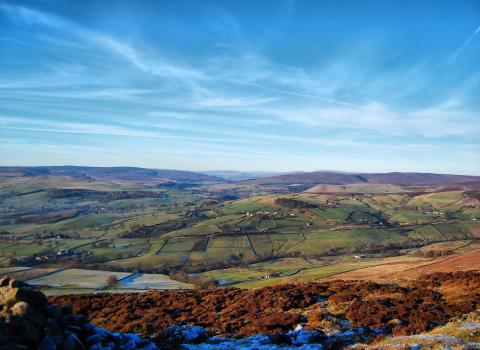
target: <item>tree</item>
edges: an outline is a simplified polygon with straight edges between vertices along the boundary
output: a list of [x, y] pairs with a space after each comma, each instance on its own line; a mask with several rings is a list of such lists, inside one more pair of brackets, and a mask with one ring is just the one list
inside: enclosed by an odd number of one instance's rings
[[106, 282], [105, 280], [106, 285], [111, 287], [117, 283], [118, 281], [117, 276], [115, 275], [111, 275], [107, 277]]

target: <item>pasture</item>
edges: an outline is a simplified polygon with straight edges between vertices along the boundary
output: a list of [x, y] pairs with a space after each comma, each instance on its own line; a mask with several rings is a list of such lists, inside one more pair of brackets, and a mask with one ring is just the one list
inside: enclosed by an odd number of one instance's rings
[[[314, 261], [333, 256], [339, 257], [381, 251], [390, 254], [396, 254], [430, 244], [458, 240], [474, 240], [480, 237], [478, 192], [392, 185], [363, 184], [331, 185], [320, 184], [306, 190], [304, 186], [288, 188], [271, 184], [268, 191], [246, 184], [244, 189], [230, 184], [184, 187], [180, 186], [118, 180], [90, 180], [65, 176], [6, 176], [0, 179], [0, 265], [4, 267], [11, 265], [55, 269], [63, 266], [90, 269], [151, 273], [176, 271], [203, 272], [221, 267], [240, 269], [239, 276], [243, 276], [245, 267], [255, 275], [273, 273], [287, 274], [287, 270], [278, 268], [278, 260], [295, 259]], [[100, 280], [106, 276], [84, 277], [85, 284], [73, 288], [101, 289]], [[332, 272], [329, 267], [316, 266], [318, 274], [312, 270], [310, 276], [323, 276]], [[232, 188], [234, 192], [211, 191], [212, 187]], [[274, 264], [271, 271], [260, 267], [266, 260]], [[349, 262], [339, 267], [342, 271], [350, 267]], [[56, 272], [44, 278], [55, 278]], [[289, 273], [298, 268], [296, 262]], [[66, 283], [59, 288], [71, 288]], [[302, 265], [301, 269], [311, 269]], [[308, 274], [302, 270], [299, 274]]]

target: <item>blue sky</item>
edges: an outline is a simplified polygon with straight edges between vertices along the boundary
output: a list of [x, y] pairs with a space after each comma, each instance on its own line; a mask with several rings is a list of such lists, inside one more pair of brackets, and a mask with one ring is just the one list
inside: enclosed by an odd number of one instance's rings
[[0, 1], [0, 163], [4, 165], [125, 165], [193, 170], [225, 169], [279, 171], [306, 170], [383, 171], [423, 171], [480, 175], [480, 1], [280, 1], [186, 1]]

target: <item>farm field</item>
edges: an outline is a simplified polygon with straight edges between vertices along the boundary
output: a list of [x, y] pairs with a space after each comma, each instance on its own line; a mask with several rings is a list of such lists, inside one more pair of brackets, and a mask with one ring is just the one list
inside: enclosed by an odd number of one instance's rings
[[107, 280], [110, 276], [114, 276], [118, 280], [125, 278], [131, 274], [127, 273], [94, 270], [74, 269], [65, 269], [54, 272], [42, 277], [28, 279], [28, 283], [32, 285], [59, 288], [65, 287], [68, 288], [79, 288], [102, 289], [107, 286]]
[[0, 267], [0, 276], [3, 275], [9, 274], [22, 271], [24, 270], [28, 270], [30, 268], [26, 267]]
[[[120, 277], [133, 273], [170, 275], [181, 272], [212, 279], [222, 284], [241, 286], [270, 284], [287, 277], [310, 280], [348, 272], [377, 259], [393, 257], [403, 258], [409, 251], [436, 244], [439, 250], [456, 250], [458, 243], [480, 240], [480, 222], [477, 213], [480, 209], [476, 185], [463, 185], [459, 188], [368, 183], [298, 185], [287, 189], [274, 185], [242, 183], [245, 191], [223, 190], [208, 182], [165, 183], [146, 176], [117, 179], [101, 174], [88, 179], [63, 169], [61, 175], [21, 176], [10, 173], [0, 179], [0, 268], [27, 266], [33, 269], [18, 272], [18, 276], [32, 276], [31, 281], [61, 288], [98, 290], [106, 278], [102, 273], [89, 275], [72, 287], [55, 279], [75, 280], [74, 269], [113, 271]], [[67, 266], [68, 270], [34, 278], [39, 269], [59, 270]], [[131, 285], [145, 287], [149, 283], [156, 289], [157, 282], [134, 280]], [[361, 262], [351, 260], [358, 254], [369, 258]], [[435, 254], [429, 251], [421, 254]]]
[[[413, 278], [418, 275], [435, 272], [467, 271], [473, 269], [480, 269], [479, 262], [480, 243], [470, 240], [434, 243], [421, 248], [407, 250], [401, 255], [392, 257], [364, 256], [358, 260], [353, 256], [346, 256], [331, 258], [315, 259], [293, 258], [275, 259], [249, 265], [245, 267], [209, 271], [201, 274], [216, 280], [221, 284], [243, 288], [257, 288], [286, 282], [320, 280], [326, 279], [369, 280], [383, 282], [395, 279]], [[449, 250], [448, 256], [424, 257], [420, 252], [429, 252], [434, 251], [442, 252]]]
[[17, 267], [0, 269], [0, 276], [8, 276], [12, 278], [26, 282], [41, 289], [48, 295], [77, 294], [99, 292], [116, 292], [114, 293], [153, 290], [162, 290], [173, 289], [177, 290], [186, 289], [195, 289], [194, 285], [178, 281], [172, 280], [169, 276], [158, 274], [124, 273], [120, 272], [94, 270], [74, 269], [37, 268]]
[[118, 284], [112, 288], [112, 291], [130, 290], [165, 290], [172, 289], [176, 290], [189, 289], [193, 289], [196, 287], [194, 285], [181, 282], [173, 280], [166, 275], [156, 274], [143, 274], [138, 273], [130, 275], [118, 282]]

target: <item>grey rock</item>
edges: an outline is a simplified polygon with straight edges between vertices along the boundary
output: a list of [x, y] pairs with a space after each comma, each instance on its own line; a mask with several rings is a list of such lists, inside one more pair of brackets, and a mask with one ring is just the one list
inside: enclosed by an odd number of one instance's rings
[[87, 349], [91, 350], [106, 350], [109, 348], [104, 347], [100, 344], [96, 343], [98, 344], [94, 344]]
[[102, 328], [97, 328], [99, 327], [95, 328], [95, 333], [100, 336], [104, 338], [108, 337], [112, 335], [112, 333]]
[[46, 313], [48, 313], [53, 319], [58, 320], [62, 317], [62, 311], [59, 305], [54, 304], [52, 305], [46, 305], [44, 309]]
[[83, 331], [87, 334], [91, 335], [96, 334], [96, 327], [95, 325], [91, 323], [87, 323], [82, 326]]
[[122, 344], [122, 348], [125, 350], [135, 350], [137, 347], [136, 342], [130, 339], [126, 343]]
[[90, 336], [89, 336], [84, 340], [85, 344], [87, 344], [89, 346], [99, 343], [101, 343], [102, 339], [101, 335], [95, 334]]
[[38, 349], [39, 350], [56, 350], [57, 347], [55, 342], [49, 336], [45, 336], [41, 341], [39, 344]]
[[71, 334], [67, 336], [67, 337], [64, 341], [61, 348], [63, 350], [86, 350], [85, 346], [82, 343], [75, 334]]
[[301, 329], [302, 330], [295, 331], [291, 333], [292, 344], [296, 345], [311, 344], [317, 342], [321, 340], [321, 333], [320, 333], [316, 331], [308, 331]]
[[194, 327], [187, 328], [183, 330], [182, 331], [182, 335], [185, 341], [188, 342], [194, 342], [202, 340], [207, 338], [207, 334], [204, 328], [200, 326], [192, 326]]
[[150, 343], [144, 346], [138, 348], [138, 350], [159, 350], [157, 346], [153, 343], [150, 342]]
[[142, 338], [138, 335], [134, 333], [126, 333], [124, 334], [127, 339], [131, 340], [137, 344], [141, 342], [142, 340]]
[[72, 314], [72, 307], [69, 305], [65, 305], [61, 307], [62, 313], [65, 316], [71, 316]]

